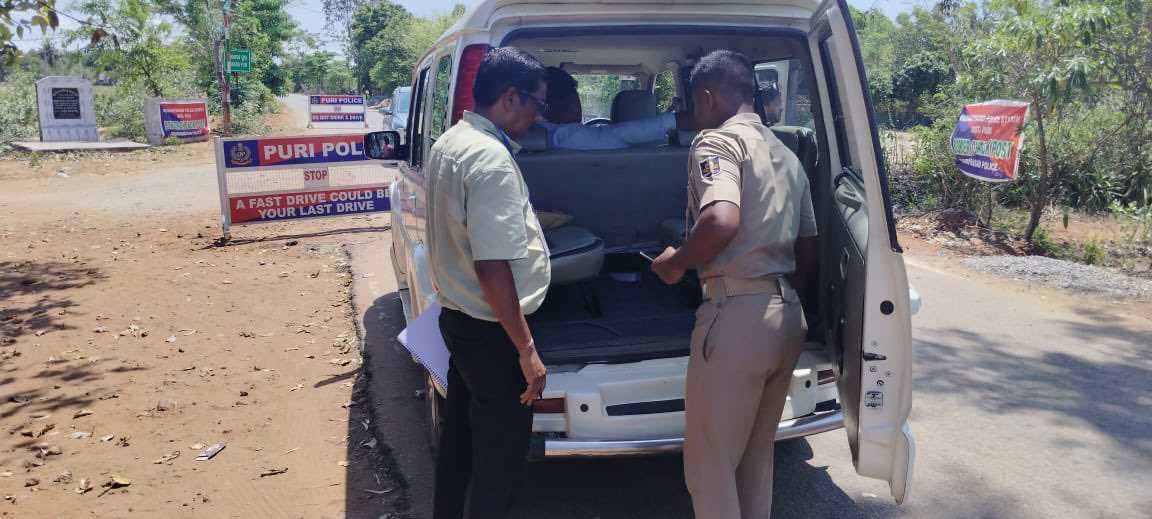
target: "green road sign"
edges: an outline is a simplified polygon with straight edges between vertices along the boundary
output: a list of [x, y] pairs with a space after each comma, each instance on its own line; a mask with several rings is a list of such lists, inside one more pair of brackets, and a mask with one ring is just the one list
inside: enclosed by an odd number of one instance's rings
[[251, 55], [250, 50], [242, 49], [231, 49], [229, 53], [229, 71], [235, 73], [246, 73], [251, 72]]

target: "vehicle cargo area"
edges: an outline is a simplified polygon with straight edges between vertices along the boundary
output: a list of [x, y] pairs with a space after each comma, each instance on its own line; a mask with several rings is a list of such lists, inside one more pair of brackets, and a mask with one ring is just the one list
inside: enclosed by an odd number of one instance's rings
[[[542, 360], [549, 365], [628, 362], [687, 355], [699, 290], [688, 284], [667, 286], [650, 272], [650, 263], [636, 252], [607, 255], [603, 273], [592, 288], [576, 284], [552, 287], [542, 308], [528, 318]], [[600, 317], [595, 316], [584, 291], [591, 289], [599, 294]]]

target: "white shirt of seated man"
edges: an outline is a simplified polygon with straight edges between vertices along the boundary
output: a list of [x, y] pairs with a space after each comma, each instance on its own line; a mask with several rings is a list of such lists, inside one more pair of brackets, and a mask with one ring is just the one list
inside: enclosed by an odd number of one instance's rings
[[578, 93], [576, 80], [566, 72], [556, 67], [549, 67], [547, 71], [548, 93], [548, 107], [540, 124], [548, 133], [548, 149], [583, 150], [598, 150], [621, 149], [636, 145], [664, 141], [669, 131], [674, 129], [695, 130], [695, 120], [690, 113], [664, 113], [652, 118], [600, 126], [585, 126], [582, 122], [582, 105]]

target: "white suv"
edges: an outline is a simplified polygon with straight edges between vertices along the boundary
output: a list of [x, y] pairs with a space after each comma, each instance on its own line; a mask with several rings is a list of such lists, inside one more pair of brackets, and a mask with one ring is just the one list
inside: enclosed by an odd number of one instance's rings
[[[401, 178], [392, 188], [393, 262], [408, 320], [434, 301], [426, 246], [424, 160], [432, 143], [473, 105], [472, 84], [482, 58], [492, 46], [517, 46], [547, 64], [575, 73], [586, 105], [599, 107], [591, 124], [611, 124], [688, 106], [687, 73], [699, 58], [717, 48], [741, 51], [757, 64], [758, 75], [774, 83], [783, 96], [783, 118], [773, 130], [796, 154], [808, 173], [820, 232], [821, 263], [817, 282], [802, 291], [810, 330], [807, 349], [795, 369], [777, 438], [795, 438], [844, 427], [858, 473], [889, 481], [894, 499], [902, 502], [910, 485], [914, 446], [908, 423], [911, 404], [912, 364], [910, 317], [920, 301], [910, 291], [896, 234], [873, 114], [852, 22], [844, 0], [706, 0], [687, 3], [649, 0], [579, 1], [488, 0], [478, 3], [421, 58], [414, 73], [412, 107], [404, 138], [391, 131], [368, 135], [366, 149], [376, 158], [399, 159]], [[535, 457], [636, 455], [679, 451], [684, 431], [684, 383], [694, 307], [699, 299], [699, 285], [664, 286], [648, 272], [649, 264], [637, 253], [658, 251], [683, 236], [689, 135], [672, 132], [668, 140], [617, 151], [549, 151], [541, 134], [527, 136], [517, 157], [536, 209], [558, 211], [573, 217], [570, 224], [548, 231], [554, 282], [542, 309], [528, 318], [541, 356], [549, 368], [548, 386], [535, 407]], [[443, 391], [429, 382], [428, 403], [435, 437]]]

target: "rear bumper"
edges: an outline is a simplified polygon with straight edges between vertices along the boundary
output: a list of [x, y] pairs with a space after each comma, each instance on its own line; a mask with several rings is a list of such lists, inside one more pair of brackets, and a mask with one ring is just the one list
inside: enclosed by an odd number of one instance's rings
[[[594, 441], [564, 439], [560, 438], [534, 438], [531, 448], [531, 458], [537, 460], [548, 458], [622, 457], [679, 453], [683, 448], [683, 438], [646, 440]], [[843, 412], [838, 410], [815, 414], [781, 422], [777, 432], [777, 441], [798, 438], [838, 429], [843, 427]]]

